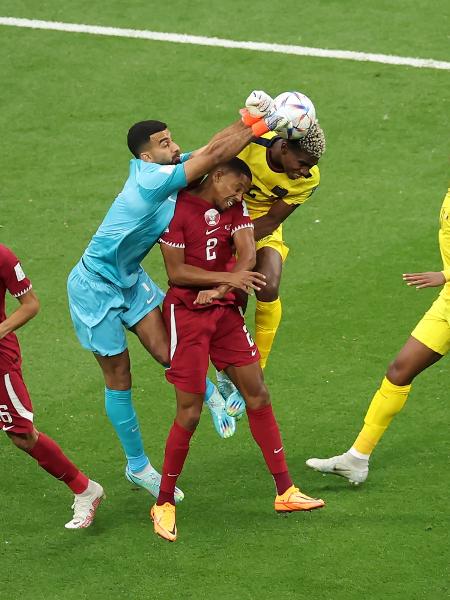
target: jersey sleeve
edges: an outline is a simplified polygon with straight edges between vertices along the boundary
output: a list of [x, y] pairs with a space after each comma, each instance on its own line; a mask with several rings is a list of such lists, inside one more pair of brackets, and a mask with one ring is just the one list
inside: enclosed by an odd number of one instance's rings
[[246, 228], [254, 228], [253, 224], [250, 219], [249, 214], [246, 203], [243, 199], [242, 202], [234, 205], [233, 210], [233, 215], [231, 233], [232, 236], [239, 230]]
[[183, 203], [177, 203], [174, 215], [166, 230], [159, 239], [159, 242], [175, 248], [185, 248], [185, 243], [183, 223], [184, 222], [183, 215]]
[[12, 251], [4, 246], [0, 245], [0, 277], [6, 287], [12, 296], [17, 298], [23, 295], [32, 289], [31, 281], [26, 277], [19, 260]]
[[191, 151], [189, 152], [183, 153], [180, 155], [180, 159], [181, 163], [183, 163], [187, 161], [191, 156], [193, 152]]
[[137, 182], [144, 196], [150, 200], [162, 202], [174, 193], [179, 191], [188, 185], [183, 164], [171, 165], [157, 165], [154, 163], [147, 163], [141, 169], [137, 177]]
[[317, 165], [311, 169], [311, 177], [307, 179], [302, 178], [301, 180], [302, 186], [298, 193], [290, 193], [281, 199], [287, 204], [290, 205], [300, 205], [307, 201], [319, 185], [320, 179], [320, 173]]

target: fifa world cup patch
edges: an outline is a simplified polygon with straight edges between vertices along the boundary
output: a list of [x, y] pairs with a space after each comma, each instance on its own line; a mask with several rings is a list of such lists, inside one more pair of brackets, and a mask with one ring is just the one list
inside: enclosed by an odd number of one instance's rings
[[14, 268], [14, 269], [18, 283], [26, 278], [26, 276], [22, 268], [20, 263], [17, 263]]

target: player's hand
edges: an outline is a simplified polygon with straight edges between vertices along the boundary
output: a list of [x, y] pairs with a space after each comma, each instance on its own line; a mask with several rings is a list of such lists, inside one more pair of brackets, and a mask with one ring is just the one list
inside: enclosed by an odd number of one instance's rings
[[193, 303], [194, 304], [204, 305], [209, 304], [215, 299], [220, 299], [224, 297], [224, 293], [218, 289], [213, 289], [211, 290], [203, 290], [199, 292], [196, 299]]
[[287, 128], [292, 127], [292, 123], [285, 114], [281, 111], [274, 109], [262, 118], [268, 129], [272, 131], [284, 130]]
[[245, 106], [248, 111], [252, 116], [257, 117], [261, 117], [265, 116], [270, 113], [274, 111], [274, 103], [272, 97], [265, 92], [258, 90], [254, 90], [248, 97], [246, 101]]
[[440, 287], [446, 283], [445, 275], [441, 272], [425, 272], [421, 273], [403, 274], [403, 279], [407, 284], [409, 286], [413, 286], [417, 289], [421, 289], [431, 287]]
[[266, 279], [265, 275], [257, 272], [249, 271], [228, 272], [228, 278], [226, 283], [231, 286], [242, 290], [248, 294], [252, 294], [252, 290], [259, 290], [266, 285], [265, 279]]

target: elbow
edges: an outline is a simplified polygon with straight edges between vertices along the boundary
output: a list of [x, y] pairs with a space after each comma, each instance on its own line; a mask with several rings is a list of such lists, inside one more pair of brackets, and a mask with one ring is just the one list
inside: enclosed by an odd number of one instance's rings
[[39, 312], [40, 308], [40, 303], [38, 299], [34, 298], [28, 309], [29, 311], [30, 318], [34, 318]]

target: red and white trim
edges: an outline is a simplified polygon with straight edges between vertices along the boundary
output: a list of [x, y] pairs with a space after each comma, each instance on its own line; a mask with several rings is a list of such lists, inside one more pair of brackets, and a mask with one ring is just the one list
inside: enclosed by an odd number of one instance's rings
[[18, 298], [22, 296], [28, 292], [32, 289], [32, 284], [30, 284], [27, 288], [15, 294], [13, 294], [13, 297]]
[[183, 243], [178, 243], [167, 241], [162, 238], [161, 237], [158, 241], [161, 243], [162, 243], [171, 247], [180, 248], [184, 249], [185, 248], [185, 244]]
[[242, 224], [235, 227], [231, 230], [231, 235], [233, 235], [239, 230], [246, 228], [250, 228], [254, 229], [254, 227], [253, 223], [245, 223], [247, 224]]
[[34, 417], [33, 413], [26, 409], [26, 408], [21, 402], [13, 388], [10, 378], [10, 374], [5, 374], [4, 379], [5, 387], [11, 402], [18, 414], [23, 418], [31, 422], [33, 422]]
[[172, 360], [176, 350], [177, 346], [177, 334], [175, 314], [175, 305], [171, 303], [170, 308], [170, 359]]

